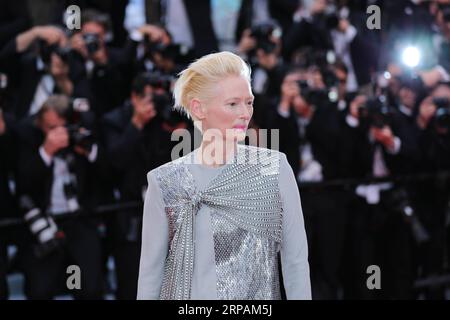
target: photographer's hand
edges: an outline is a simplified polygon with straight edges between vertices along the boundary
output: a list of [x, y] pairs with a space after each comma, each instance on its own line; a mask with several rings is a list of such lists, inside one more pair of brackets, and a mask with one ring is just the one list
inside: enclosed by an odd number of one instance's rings
[[67, 45], [67, 38], [64, 32], [60, 29], [56, 27], [52, 26], [43, 26], [41, 27], [37, 27], [36, 26], [37, 30], [36, 32], [39, 38], [44, 40], [50, 45], [55, 44], [61, 47], [63, 47]]
[[67, 42], [67, 38], [63, 31], [57, 27], [51, 26], [36, 26], [20, 34], [16, 38], [16, 49], [18, 53], [25, 51], [31, 44], [35, 39], [40, 39], [44, 40], [47, 44], [51, 45], [56, 44], [60, 46], [66, 46]]
[[84, 59], [88, 59], [88, 52], [81, 32], [79, 32], [75, 34], [70, 38], [70, 44], [71, 48], [78, 52]]
[[327, 5], [327, 1], [325, 0], [314, 0], [314, 1], [310, 10], [310, 12], [312, 16], [323, 13], [326, 9]]
[[254, 39], [251, 35], [251, 30], [249, 29], [245, 29], [242, 35], [237, 49], [239, 53], [244, 54], [256, 47], [256, 39]]
[[49, 156], [54, 157], [55, 153], [64, 148], [68, 147], [69, 143], [69, 137], [67, 129], [64, 127], [56, 127], [48, 132], [44, 142], [43, 147], [45, 151]]
[[160, 42], [165, 45], [169, 45], [171, 41], [170, 37], [164, 29], [154, 25], [142, 25], [138, 30], [141, 34], [146, 35], [148, 36], [151, 42]]
[[133, 116], [131, 120], [134, 126], [140, 130], [142, 130], [145, 125], [152, 119], [155, 117], [157, 113], [154, 106], [153, 102], [148, 98], [136, 98], [133, 104], [134, 110]]
[[382, 128], [371, 127], [371, 132], [374, 139], [382, 144], [389, 150], [393, 150], [395, 147], [395, 137], [390, 127], [389, 126], [385, 126]]

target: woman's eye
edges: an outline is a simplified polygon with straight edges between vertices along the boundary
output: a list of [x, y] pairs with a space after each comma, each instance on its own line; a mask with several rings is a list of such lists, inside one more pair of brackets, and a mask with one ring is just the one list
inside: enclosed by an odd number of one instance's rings
[[229, 105], [233, 107], [237, 105], [237, 104], [233, 102], [229, 104]]

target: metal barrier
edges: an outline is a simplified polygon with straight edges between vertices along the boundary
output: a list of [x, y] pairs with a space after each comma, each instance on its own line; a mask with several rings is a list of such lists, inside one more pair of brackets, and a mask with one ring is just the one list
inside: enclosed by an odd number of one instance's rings
[[[423, 173], [404, 175], [392, 176], [380, 178], [370, 177], [362, 179], [340, 179], [318, 182], [302, 182], [298, 184], [300, 190], [311, 188], [324, 188], [339, 187], [346, 188], [364, 184], [368, 184], [388, 182], [399, 183], [408, 183], [416, 181], [420, 181], [434, 179], [438, 178], [443, 180], [450, 179], [450, 171], [440, 171], [436, 173]], [[59, 214], [53, 218], [56, 220], [64, 219], [75, 216], [94, 216], [107, 214], [111, 212], [115, 212], [128, 209], [142, 209], [142, 202], [136, 201], [131, 201], [129, 202], [103, 205], [93, 208], [86, 208], [86, 214], [80, 211], [76, 212], [70, 212]], [[23, 219], [17, 218], [0, 219], [0, 228], [18, 225], [25, 223]]]
[[[450, 179], [450, 171], [441, 171], [436, 173], [423, 173], [380, 178], [352, 179], [343, 179], [320, 182], [306, 182], [298, 184], [301, 190], [312, 188], [320, 188], [324, 189], [332, 187], [338, 187], [347, 188], [363, 184], [369, 184], [387, 182], [402, 183], [406, 183], [434, 179], [439, 179], [441, 180]], [[123, 210], [143, 210], [143, 203], [139, 201], [129, 201], [131, 202], [103, 205], [92, 208], [86, 210], [59, 214], [53, 217], [57, 221], [77, 217], [87, 218], [97, 216], [109, 215], [115, 212]], [[422, 279], [416, 279], [413, 288], [419, 290], [428, 287], [437, 287], [450, 285], [450, 274], [444, 275], [435, 275]], [[26, 222], [20, 218], [7, 218], [0, 220], [0, 229], [21, 225]]]

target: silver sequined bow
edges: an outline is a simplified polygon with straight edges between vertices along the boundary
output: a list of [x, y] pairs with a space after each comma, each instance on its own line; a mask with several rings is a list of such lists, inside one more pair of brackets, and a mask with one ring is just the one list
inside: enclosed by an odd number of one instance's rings
[[168, 166], [163, 166], [157, 174], [167, 210], [177, 213], [177, 221], [166, 260], [164, 277], [160, 297], [162, 299], [191, 299], [191, 287], [194, 265], [194, 219], [202, 203], [222, 214], [227, 219], [238, 227], [274, 239], [277, 243], [281, 243], [282, 225], [282, 213], [281, 200], [278, 187], [279, 159], [279, 154], [273, 151], [270, 157], [263, 158], [257, 153], [258, 148], [250, 149], [246, 146], [241, 148], [235, 162], [224, 169], [209, 185], [204, 191], [197, 191], [192, 176], [186, 166], [181, 160]]

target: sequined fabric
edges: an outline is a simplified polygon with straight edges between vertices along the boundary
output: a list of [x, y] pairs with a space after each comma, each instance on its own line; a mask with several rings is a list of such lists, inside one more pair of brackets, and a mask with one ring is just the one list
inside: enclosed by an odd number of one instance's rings
[[265, 149], [239, 145], [237, 153], [232, 163], [228, 166], [201, 192], [196, 190], [194, 179], [188, 168], [190, 158], [186, 156], [161, 167], [156, 170], [156, 176], [162, 193], [169, 224], [169, 251], [166, 261], [160, 299], [189, 299], [191, 295], [191, 287], [194, 264], [194, 230], [195, 216], [201, 204], [209, 206], [213, 210], [212, 221], [217, 279], [217, 291], [219, 299], [279, 299], [279, 291], [277, 255], [282, 235], [282, 208], [278, 185], [280, 153]]

